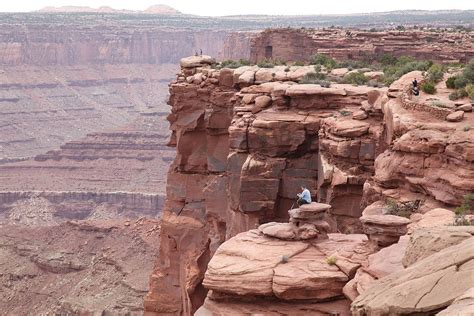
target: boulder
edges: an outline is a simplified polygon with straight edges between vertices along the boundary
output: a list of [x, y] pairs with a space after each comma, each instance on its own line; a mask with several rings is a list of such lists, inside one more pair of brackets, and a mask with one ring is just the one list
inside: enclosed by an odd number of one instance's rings
[[255, 98], [255, 106], [262, 109], [267, 107], [271, 104], [272, 100], [271, 97], [264, 95], [263, 96], [259, 96]]
[[[321, 235], [320, 233], [314, 224], [304, 224], [297, 226], [292, 223], [281, 223], [271, 222], [264, 224], [260, 225], [258, 228], [265, 236], [277, 238], [283, 240], [307, 240], [317, 238]], [[325, 237], [327, 235], [323, 235]]]
[[446, 116], [446, 120], [450, 122], [457, 122], [461, 121], [464, 117], [464, 111], [460, 110], [462, 111], [456, 111]]
[[458, 244], [464, 240], [474, 236], [474, 226], [447, 226], [445, 227], [432, 227], [416, 230], [411, 236], [404, 256], [402, 261], [404, 266], [407, 267], [422, 259], [427, 257], [453, 245]]
[[410, 220], [406, 218], [398, 216], [392, 215], [366, 215], [359, 218], [362, 223], [364, 232], [369, 236], [369, 240], [376, 242], [378, 246], [385, 247], [397, 242], [401, 236], [407, 234], [407, 226], [410, 222]]
[[452, 225], [454, 222], [455, 216], [454, 212], [441, 208], [437, 208], [429, 211], [423, 214], [418, 213], [414, 214], [410, 218], [412, 222], [408, 225], [408, 229], [409, 233], [411, 233], [418, 229], [430, 227], [445, 226]]
[[456, 298], [452, 304], [447, 308], [437, 314], [437, 316], [465, 316], [474, 314], [474, 287], [472, 287], [460, 296]]
[[214, 64], [216, 63], [215, 59], [210, 56], [204, 55], [200, 56], [192, 56], [180, 59], [180, 66], [183, 68], [195, 68], [204, 66]]
[[458, 107], [457, 108], [458, 111], [471, 112], [472, 112], [473, 108], [471, 104], [469, 102], [468, 104], [464, 104]]
[[472, 254], [474, 247], [474, 236], [456, 245], [444, 249], [417, 262], [405, 269], [393, 273], [377, 281], [369, 288], [354, 300], [351, 306], [351, 310], [354, 316], [371, 315], [379, 315], [422, 314], [431, 314], [450, 305], [454, 300], [462, 295], [474, 285], [474, 258]]
[[368, 116], [366, 112], [362, 110], [358, 111], [357, 111], [353, 114], [352, 118], [356, 120], [364, 120], [368, 118]]

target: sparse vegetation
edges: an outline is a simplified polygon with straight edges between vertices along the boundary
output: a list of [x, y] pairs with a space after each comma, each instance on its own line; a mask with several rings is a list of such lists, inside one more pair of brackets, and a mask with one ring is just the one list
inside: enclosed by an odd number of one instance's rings
[[435, 94], [437, 90], [434, 84], [434, 83], [428, 81], [428, 82], [423, 83], [421, 86], [422, 91], [428, 94]]
[[328, 88], [329, 88], [331, 84], [330, 81], [326, 80], [326, 75], [322, 73], [318, 72], [310, 72], [305, 75], [299, 82], [301, 84], [318, 84], [323, 87]]
[[[397, 61], [393, 64], [390, 64], [383, 69], [384, 73], [384, 84], [389, 85], [399, 78], [405, 74], [409, 72], [418, 70], [419, 71], [426, 71], [434, 64], [430, 61], [426, 61], [424, 60], [420, 61], [416, 61], [413, 57], [406, 56], [402, 56], [395, 60]], [[387, 57], [385, 57], [386, 62], [394, 62], [391, 60]]]
[[420, 206], [421, 202], [422, 201], [418, 200], [403, 202], [399, 202], [393, 199], [389, 198], [388, 197], [385, 201], [386, 209], [389, 215], [394, 215], [403, 217], [410, 218], [410, 215], [418, 211], [418, 210]]
[[357, 85], [362, 85], [366, 84], [369, 80], [362, 72], [353, 72], [346, 74], [343, 79], [343, 83], [345, 83]]
[[288, 263], [289, 261], [289, 257], [288, 255], [284, 255], [281, 257], [281, 261], [279, 262], [284, 263]]
[[471, 214], [474, 210], [474, 193], [470, 193], [463, 196], [463, 201], [461, 205], [454, 210], [455, 214], [455, 218], [454, 223], [455, 226], [462, 226], [471, 225], [471, 223], [466, 217], [467, 214]]
[[446, 80], [446, 84], [447, 88], [453, 89], [457, 89], [449, 95], [449, 100], [456, 100], [461, 98], [468, 97], [474, 102], [474, 59], [471, 59], [462, 72], [462, 73], [455, 76], [450, 77]]
[[305, 63], [301, 61], [297, 61], [292, 64], [295, 66], [305, 66]]
[[333, 69], [337, 64], [336, 60], [324, 54], [320, 54], [318, 53], [311, 58], [310, 63], [312, 65], [319, 65], [323, 66], [327, 69]]
[[443, 66], [439, 64], [433, 64], [427, 71], [426, 78], [428, 82], [435, 83], [440, 82], [443, 78], [445, 70]]
[[336, 264], [337, 262], [337, 258], [332, 256], [328, 257], [326, 257], [326, 263], [331, 266], [337, 265]]
[[343, 116], [348, 116], [352, 114], [352, 112], [347, 110], [339, 110], [338, 112]]

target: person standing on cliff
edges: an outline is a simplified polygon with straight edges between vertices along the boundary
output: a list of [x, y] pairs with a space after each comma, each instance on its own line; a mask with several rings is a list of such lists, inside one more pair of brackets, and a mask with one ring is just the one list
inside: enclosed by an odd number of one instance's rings
[[301, 186], [302, 193], [298, 194], [297, 193], [298, 198], [297, 202], [298, 206], [300, 206], [304, 204], [310, 204], [311, 202], [311, 195], [309, 190], [304, 186], [305, 185]]

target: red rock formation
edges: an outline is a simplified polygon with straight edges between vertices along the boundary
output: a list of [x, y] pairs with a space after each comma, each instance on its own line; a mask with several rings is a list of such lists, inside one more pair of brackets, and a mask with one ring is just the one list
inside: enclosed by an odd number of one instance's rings
[[474, 56], [474, 48], [471, 34], [459, 33], [425, 32], [416, 30], [372, 32], [356, 30], [326, 29], [270, 29], [261, 33], [252, 40], [250, 55], [252, 61], [256, 62], [266, 58], [282, 59], [288, 61], [306, 61], [316, 53], [323, 53], [339, 60], [362, 60], [387, 53], [397, 56], [408, 55], [421, 59], [427, 59], [439, 61], [467, 61]]
[[[177, 147], [177, 155], [168, 175], [167, 198], [163, 219], [160, 259], [151, 278], [151, 289], [145, 301], [146, 310], [152, 313], [191, 314], [203, 303], [206, 292], [201, 283], [209, 260], [223, 241], [270, 221], [288, 221], [288, 212], [302, 183], [312, 189], [313, 198], [332, 206], [329, 212], [330, 228], [345, 232], [363, 232], [359, 219], [365, 206], [379, 200], [382, 206], [373, 206], [370, 215], [383, 214], [383, 200], [388, 196], [403, 201], [423, 198], [422, 209], [426, 209], [437, 203], [460, 204], [459, 197], [471, 190], [472, 178], [469, 149], [472, 143], [470, 135], [461, 133], [463, 123], [447, 123], [425, 111], [409, 112], [403, 108], [401, 94], [414, 74], [408, 75], [388, 89], [335, 84], [328, 88], [308, 84], [302, 85], [293, 82], [312, 71], [311, 67], [276, 67], [272, 69], [260, 69], [254, 66], [217, 70], [211, 68], [212, 58], [186, 58], [182, 63], [183, 68], [176, 81], [170, 85], [172, 113], [169, 117], [173, 134], [169, 144]], [[371, 233], [390, 239], [390, 243], [380, 242], [381, 247], [394, 242], [407, 231], [405, 220], [396, 230], [383, 218], [383, 227], [371, 227]], [[408, 135], [421, 122], [437, 131], [425, 136], [418, 135], [414, 143]], [[294, 234], [285, 226], [270, 226], [271, 234]], [[457, 152], [456, 165], [462, 172], [451, 171], [451, 153]], [[451, 131], [453, 139], [438, 136], [439, 131]], [[208, 301], [211, 310], [222, 311], [218, 303]], [[226, 291], [222, 288], [211, 300], [223, 298]], [[442, 168], [440, 172], [419, 170], [432, 167]], [[442, 155], [441, 159], [431, 161], [430, 155]], [[296, 232], [309, 236], [311, 230]], [[471, 113], [466, 113], [465, 120], [472, 120]], [[365, 113], [364, 117], [355, 114], [361, 110]], [[445, 178], [442, 187], [439, 180]], [[461, 141], [465, 146], [456, 146]], [[400, 160], [387, 159], [393, 156]]]

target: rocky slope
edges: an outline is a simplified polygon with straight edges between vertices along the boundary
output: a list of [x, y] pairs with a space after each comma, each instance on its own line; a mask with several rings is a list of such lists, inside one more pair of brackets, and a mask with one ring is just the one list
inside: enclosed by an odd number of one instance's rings
[[0, 220], [0, 306], [3, 315], [50, 314], [120, 314], [139, 315], [143, 314], [143, 296], [148, 290], [148, 279], [153, 267], [159, 241], [159, 221], [149, 219], [127, 220], [112, 213], [98, 212], [86, 220], [65, 222], [63, 218], [50, 213], [47, 208], [47, 202], [37, 199], [30, 202], [30, 208], [17, 206], [11, 220]]
[[[420, 203], [419, 212], [424, 213], [439, 205], [449, 208], [460, 204], [461, 197], [472, 189], [472, 133], [462, 127], [473, 124], [473, 113], [465, 113], [463, 122], [449, 123], [444, 120], [453, 110], [441, 113], [428, 102], [413, 108], [405, 89], [417, 73], [408, 74], [387, 89], [335, 84], [328, 89], [317, 85], [295, 83], [307, 73], [313, 71], [313, 67], [279, 67], [263, 69], [254, 66], [216, 70], [209, 67], [212, 58], [204, 56], [185, 59], [181, 61], [182, 71], [170, 86], [172, 112], [169, 117], [172, 133], [170, 144], [177, 147], [177, 155], [168, 173], [167, 196], [163, 217], [160, 258], [151, 277], [151, 287], [145, 302], [146, 310], [154, 313], [191, 314], [203, 303], [208, 288], [214, 290], [208, 297], [211, 305], [227, 297], [228, 282], [216, 293], [213, 281], [202, 283], [208, 262], [222, 242], [228, 240], [250, 246], [226, 248], [227, 242], [216, 253], [230, 256], [232, 249], [243, 249], [241, 254], [233, 254], [247, 259], [259, 253], [248, 254], [253, 244], [274, 246], [261, 232], [248, 231], [270, 221], [288, 222], [288, 212], [302, 183], [312, 188], [313, 198], [332, 206], [327, 215], [329, 231], [344, 233], [366, 233], [365, 241], [376, 247], [385, 247], [397, 242], [400, 237], [408, 232], [408, 219], [387, 215], [386, 197], [399, 202]], [[287, 252], [298, 259], [300, 243], [292, 243], [295, 248], [275, 252], [271, 267]], [[385, 156], [396, 155], [402, 150], [401, 160], [393, 171], [383, 161]], [[234, 293], [256, 295], [261, 292], [252, 292], [255, 282], [239, 282], [237, 278], [235, 284], [249, 284], [251, 291], [239, 290]], [[444, 149], [433, 153], [437, 164], [429, 163], [432, 145]], [[434, 188], [442, 177], [449, 177], [443, 182], [443, 194]], [[424, 134], [420, 141], [408, 142], [414, 134]], [[462, 169], [457, 173], [450, 170], [453, 163]], [[431, 165], [439, 170], [435, 181]], [[340, 288], [333, 298], [343, 297]], [[355, 276], [351, 273], [342, 286]], [[449, 148], [458, 153], [454, 159]], [[425, 134], [421, 124], [431, 131]], [[405, 159], [416, 159], [411, 164]]]

